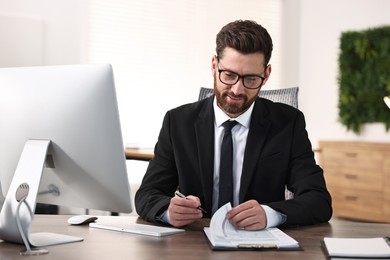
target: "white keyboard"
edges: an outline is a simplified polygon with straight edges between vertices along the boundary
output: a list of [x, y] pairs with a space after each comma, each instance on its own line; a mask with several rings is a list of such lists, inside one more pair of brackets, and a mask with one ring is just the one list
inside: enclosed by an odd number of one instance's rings
[[94, 223], [90, 223], [88, 227], [93, 228], [103, 229], [122, 232], [129, 233], [152, 236], [160, 237], [184, 232], [186, 230], [175, 228], [158, 226], [142, 224], [134, 224], [121, 221], [116, 222]]

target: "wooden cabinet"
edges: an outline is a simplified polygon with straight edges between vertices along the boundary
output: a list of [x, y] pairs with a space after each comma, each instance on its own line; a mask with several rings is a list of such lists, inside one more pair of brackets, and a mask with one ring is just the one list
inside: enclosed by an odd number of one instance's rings
[[319, 141], [319, 162], [324, 171], [327, 186], [332, 196], [334, 216], [349, 218], [359, 220], [390, 223], [390, 143], [354, 142], [328, 141]]

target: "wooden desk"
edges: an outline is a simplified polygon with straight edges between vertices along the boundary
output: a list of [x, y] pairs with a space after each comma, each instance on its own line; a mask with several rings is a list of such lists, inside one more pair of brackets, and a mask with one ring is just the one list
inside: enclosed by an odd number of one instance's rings
[[149, 161], [153, 158], [154, 154], [154, 150], [151, 148], [143, 149], [127, 148], [126, 147], [125, 152], [126, 159], [131, 159], [145, 161]]
[[[222, 260], [229, 259], [286, 259], [290, 260], [299, 259], [327, 259], [321, 248], [320, 242], [324, 236], [335, 237], [375, 237], [388, 236], [390, 232], [390, 224], [363, 223], [336, 219], [332, 219], [330, 223], [291, 229], [284, 229], [285, 232], [297, 240], [303, 249], [302, 251], [212, 251], [204, 234], [202, 228], [209, 225], [209, 220], [202, 220], [186, 228], [187, 232], [166, 237], [159, 238], [97, 229], [91, 229], [87, 226], [69, 226], [66, 221], [69, 216], [59, 215], [36, 215], [33, 225], [32, 232], [53, 232], [83, 237], [84, 241], [69, 244], [47, 247], [49, 251], [48, 255], [35, 256], [28, 259], [53, 259], [59, 260], [66, 259], [162, 259], [178, 260], [205, 259], [218, 259]], [[0, 242], [0, 259], [27, 259], [25, 256], [19, 256], [19, 252], [23, 249], [24, 245]], [[128, 218], [130, 222], [146, 223], [136, 217], [127, 217], [121, 216], [117, 217], [103, 216], [97, 221], [104, 221], [110, 218]]]

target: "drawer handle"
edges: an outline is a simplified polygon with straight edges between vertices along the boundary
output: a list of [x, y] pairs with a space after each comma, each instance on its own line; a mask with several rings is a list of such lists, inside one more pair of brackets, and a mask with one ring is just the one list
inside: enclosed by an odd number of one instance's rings
[[357, 153], [348, 152], [344, 154], [346, 155], [346, 157], [352, 158], [356, 158], [357, 157]]
[[346, 197], [345, 195], [345, 199], [351, 201], [357, 201], [358, 197], [356, 196], [347, 195]]
[[358, 179], [358, 176], [354, 174], [345, 174], [345, 178], [352, 180], [354, 180]]

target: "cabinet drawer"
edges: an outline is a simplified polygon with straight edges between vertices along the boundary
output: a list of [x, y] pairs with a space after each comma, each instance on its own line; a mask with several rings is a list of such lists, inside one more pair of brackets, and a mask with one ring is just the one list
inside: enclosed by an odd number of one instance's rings
[[390, 192], [384, 192], [384, 212], [386, 216], [387, 220], [387, 222], [390, 222]]
[[349, 149], [323, 148], [321, 151], [321, 163], [329, 167], [356, 169], [371, 171], [382, 171], [383, 167], [383, 153], [379, 151], [374, 151], [354, 149], [352, 147]]
[[385, 222], [390, 223], [390, 143], [383, 143], [351, 141], [319, 141], [319, 164], [324, 170], [324, 174], [329, 192], [331, 192], [334, 215], [353, 219], [378, 222]]
[[331, 194], [334, 213], [337, 216], [377, 221], [381, 221], [382, 216], [383, 212], [383, 193], [379, 192], [371, 192], [355, 189], [339, 189], [332, 187], [328, 187]]
[[324, 175], [328, 186], [334, 186], [346, 188], [361, 189], [371, 191], [377, 191], [379, 192], [383, 190], [384, 182], [383, 174], [381, 172], [354, 170], [342, 168], [326, 167], [324, 170]]
[[[383, 171], [384, 175], [383, 177], [384, 179], [384, 188], [385, 192], [386, 192], [390, 195], [390, 153], [386, 153], [388, 154], [385, 154], [386, 158], [384, 161], [384, 173]], [[390, 201], [390, 197], [389, 198], [389, 203]], [[390, 208], [390, 205], [389, 206]]]

